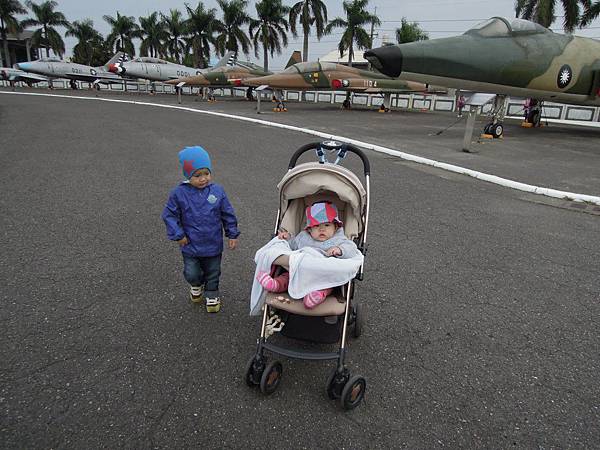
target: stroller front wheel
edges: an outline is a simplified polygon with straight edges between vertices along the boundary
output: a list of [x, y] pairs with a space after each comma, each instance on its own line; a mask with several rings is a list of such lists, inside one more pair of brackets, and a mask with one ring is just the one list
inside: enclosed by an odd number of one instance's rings
[[245, 373], [245, 380], [246, 384], [250, 387], [254, 387], [260, 384], [261, 378], [265, 368], [264, 362], [261, 357], [253, 356], [247, 365]]
[[348, 380], [343, 389], [341, 394], [340, 401], [342, 407], [346, 410], [351, 410], [355, 408], [360, 404], [364, 397], [366, 389], [366, 380], [361, 376], [353, 376]]
[[342, 373], [339, 373], [337, 368], [334, 368], [330, 374], [327, 381], [326, 391], [329, 399], [333, 400], [340, 399], [342, 391], [345, 385], [349, 378], [349, 374], [346, 368]]
[[260, 388], [262, 393], [266, 395], [272, 394], [277, 388], [281, 380], [282, 370], [282, 364], [278, 361], [272, 361], [268, 363], [262, 374], [260, 382]]

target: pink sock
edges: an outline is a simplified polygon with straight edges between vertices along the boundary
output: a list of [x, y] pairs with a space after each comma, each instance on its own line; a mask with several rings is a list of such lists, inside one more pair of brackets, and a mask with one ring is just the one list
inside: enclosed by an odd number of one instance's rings
[[323, 290], [313, 291], [306, 295], [303, 300], [304, 306], [309, 309], [311, 309], [324, 302], [327, 296], [331, 293], [333, 289], [328, 288]]
[[274, 278], [265, 272], [260, 272], [257, 276], [257, 280], [266, 291], [278, 293], [286, 291], [288, 287], [289, 281], [289, 273], [285, 272], [282, 274]]

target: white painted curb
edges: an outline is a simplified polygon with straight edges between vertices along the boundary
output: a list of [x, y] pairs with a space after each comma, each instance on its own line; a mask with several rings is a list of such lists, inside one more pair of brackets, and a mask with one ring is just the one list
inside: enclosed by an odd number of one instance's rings
[[600, 205], [600, 196], [581, 194], [547, 188], [526, 184], [454, 165], [436, 161], [385, 147], [341, 136], [333, 135], [305, 128], [272, 122], [264, 120], [224, 113], [196, 109], [187, 107], [129, 100], [110, 99], [97, 97], [88, 97], [53, 94], [37, 93], [13, 92], [0, 91], [1, 94], [40, 96], [53, 97], [111, 102], [150, 106], [170, 109], [174, 109], [227, 118], [289, 130], [317, 136], [323, 138], [343, 141], [373, 151], [398, 157], [405, 160], [434, 167], [448, 171], [465, 175], [484, 181], [513, 189], [540, 195], [579, 202], [585, 202]]

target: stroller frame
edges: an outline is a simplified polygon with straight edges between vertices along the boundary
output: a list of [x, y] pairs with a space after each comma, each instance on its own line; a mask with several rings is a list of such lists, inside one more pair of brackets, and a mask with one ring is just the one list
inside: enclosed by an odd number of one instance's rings
[[[267, 327], [268, 319], [272, 306], [265, 303], [263, 308], [261, 332], [257, 344], [256, 353], [249, 362], [246, 369], [245, 380], [249, 386], [259, 386], [263, 394], [270, 394], [275, 391], [281, 379], [282, 365], [277, 361], [266, 363], [265, 351], [295, 359], [308, 360], [337, 360], [337, 364], [327, 380], [327, 393], [330, 400], [338, 399], [344, 409], [353, 409], [361, 403], [366, 389], [366, 380], [360, 376], [352, 376], [345, 364], [346, 348], [349, 325], [354, 325], [353, 333], [356, 338], [361, 334], [364, 318], [364, 311], [360, 304], [355, 307], [351, 306], [354, 296], [354, 282], [363, 279], [363, 267], [362, 264], [355, 278], [343, 286], [345, 301], [339, 351], [331, 352], [319, 352], [290, 349], [268, 342]], [[362, 161], [364, 172], [366, 197], [362, 227], [362, 231], [359, 235], [358, 249], [365, 255], [367, 250], [367, 240], [370, 200], [370, 162], [362, 151], [353, 145], [334, 141], [308, 143], [301, 147], [292, 155], [288, 167], [288, 172], [294, 168], [300, 156], [314, 149], [321, 164], [329, 163], [326, 152], [336, 152], [335, 164], [339, 164], [346, 156], [348, 152], [356, 154]], [[279, 230], [283, 217], [280, 205], [278, 208], [274, 236]]]

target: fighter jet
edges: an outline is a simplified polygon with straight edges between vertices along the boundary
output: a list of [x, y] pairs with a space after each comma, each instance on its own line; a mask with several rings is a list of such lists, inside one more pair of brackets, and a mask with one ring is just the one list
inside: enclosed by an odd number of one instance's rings
[[12, 68], [6, 68], [2, 67], [0, 70], [0, 79], [11, 82], [17, 82], [22, 81], [26, 83], [31, 86], [34, 82], [35, 83], [42, 81], [48, 81], [49, 78], [38, 75], [25, 72], [24, 71]]
[[118, 62], [109, 65], [108, 71], [125, 77], [146, 79], [152, 81], [164, 82], [194, 75], [199, 75], [230, 64], [233, 59], [234, 53], [229, 51], [213, 68], [203, 69], [197, 69], [178, 64], [172, 63], [159, 58], [143, 57], [137, 57], [130, 61], [122, 62]]
[[122, 83], [122, 80], [117, 76], [107, 71], [107, 67], [111, 64], [124, 59], [128, 56], [120, 51], [112, 57], [103, 67], [94, 67], [65, 61], [58, 58], [44, 58], [35, 61], [15, 63], [14, 67], [25, 72], [37, 74], [47, 77], [50, 81], [50, 88], [53, 79], [62, 78], [69, 79], [71, 87], [75, 90], [77, 87], [75, 81], [83, 81], [91, 83]]
[[[375, 72], [355, 68], [333, 63], [321, 62], [305, 62], [292, 65], [279, 73], [263, 77], [246, 79], [244, 84], [255, 87], [266, 86], [275, 90], [320, 90], [386, 94], [386, 103], [381, 107], [389, 109], [389, 96], [393, 93], [420, 92], [427, 92], [428, 88], [425, 84], [395, 79]], [[344, 106], [349, 108], [350, 104], [345, 101]]]
[[[574, 104], [600, 106], [600, 42], [587, 38], [558, 34], [530, 21], [493, 17], [458, 36], [382, 47], [365, 52], [365, 57], [377, 69], [386, 75], [482, 93], [498, 94], [502, 100], [506, 95]], [[492, 125], [501, 124], [504, 112], [497, 102]]]

